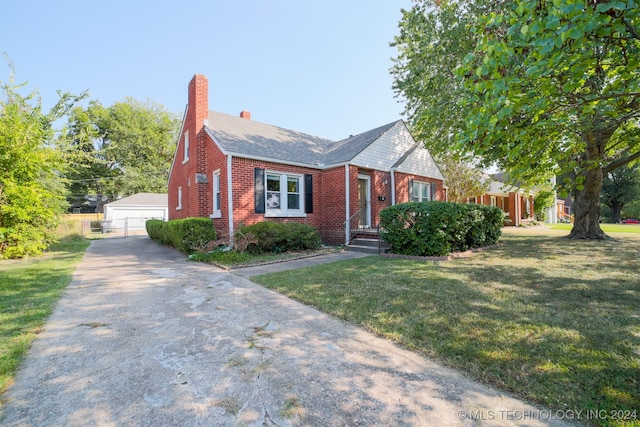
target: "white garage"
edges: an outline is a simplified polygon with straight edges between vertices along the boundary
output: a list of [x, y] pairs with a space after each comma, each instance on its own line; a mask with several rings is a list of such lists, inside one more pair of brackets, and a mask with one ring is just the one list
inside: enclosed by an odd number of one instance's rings
[[168, 220], [168, 194], [144, 193], [139, 193], [104, 205], [104, 214], [102, 226], [103, 232], [110, 232], [123, 231], [127, 232], [145, 230], [145, 222], [149, 219], [155, 219]]

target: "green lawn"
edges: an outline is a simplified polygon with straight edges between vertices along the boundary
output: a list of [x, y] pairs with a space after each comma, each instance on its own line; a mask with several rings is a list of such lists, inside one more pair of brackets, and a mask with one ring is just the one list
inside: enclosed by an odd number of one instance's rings
[[[601, 224], [601, 229], [606, 233], [629, 233], [640, 234], [640, 224]], [[561, 223], [559, 224], [554, 224], [548, 227], [554, 230], [565, 230], [570, 231], [572, 227], [572, 224]]]
[[70, 281], [75, 268], [89, 244], [85, 239], [68, 239], [52, 246], [48, 253], [32, 259], [22, 260], [0, 261], [0, 395], [9, 386], [22, 358], [53, 309], [56, 302]]
[[506, 230], [500, 246], [468, 257], [440, 263], [384, 258], [376, 256], [285, 272], [256, 276], [252, 280], [319, 309], [356, 324], [422, 354], [464, 371], [475, 378], [556, 410], [629, 411], [627, 421], [597, 420], [602, 425], [640, 425], [640, 264], [640, 236], [614, 234], [617, 240], [604, 242], [572, 241], [562, 237], [566, 232], [535, 228], [530, 230]]

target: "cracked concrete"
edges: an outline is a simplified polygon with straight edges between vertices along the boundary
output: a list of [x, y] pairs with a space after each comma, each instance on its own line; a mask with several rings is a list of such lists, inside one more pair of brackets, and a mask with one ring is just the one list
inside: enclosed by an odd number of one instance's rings
[[[541, 425], [565, 425], [559, 420], [535, 419], [540, 410], [519, 400], [472, 381], [455, 372], [361, 330], [250, 282], [244, 277], [207, 265], [186, 261], [182, 253], [158, 245], [145, 237], [92, 241], [68, 289], [32, 347], [16, 378], [16, 383], [5, 393], [0, 423], [5, 426], [335, 426], [399, 425], [404, 426]], [[529, 417], [504, 417], [517, 411]]]

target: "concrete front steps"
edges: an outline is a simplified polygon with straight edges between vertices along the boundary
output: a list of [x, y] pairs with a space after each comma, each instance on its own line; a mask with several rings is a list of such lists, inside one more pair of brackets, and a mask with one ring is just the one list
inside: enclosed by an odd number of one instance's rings
[[355, 235], [350, 244], [346, 246], [346, 250], [352, 251], [377, 254], [386, 252], [390, 247], [385, 241], [379, 241], [378, 231], [375, 229], [367, 229], [363, 230], [352, 231]]

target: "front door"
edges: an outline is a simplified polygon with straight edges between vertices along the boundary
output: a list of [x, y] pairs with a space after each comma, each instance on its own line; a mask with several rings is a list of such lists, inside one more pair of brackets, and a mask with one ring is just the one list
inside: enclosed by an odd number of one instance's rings
[[358, 178], [358, 207], [359, 211], [358, 220], [358, 226], [361, 228], [369, 228], [370, 226], [371, 211], [370, 210], [370, 179], [368, 176], [360, 175]]

